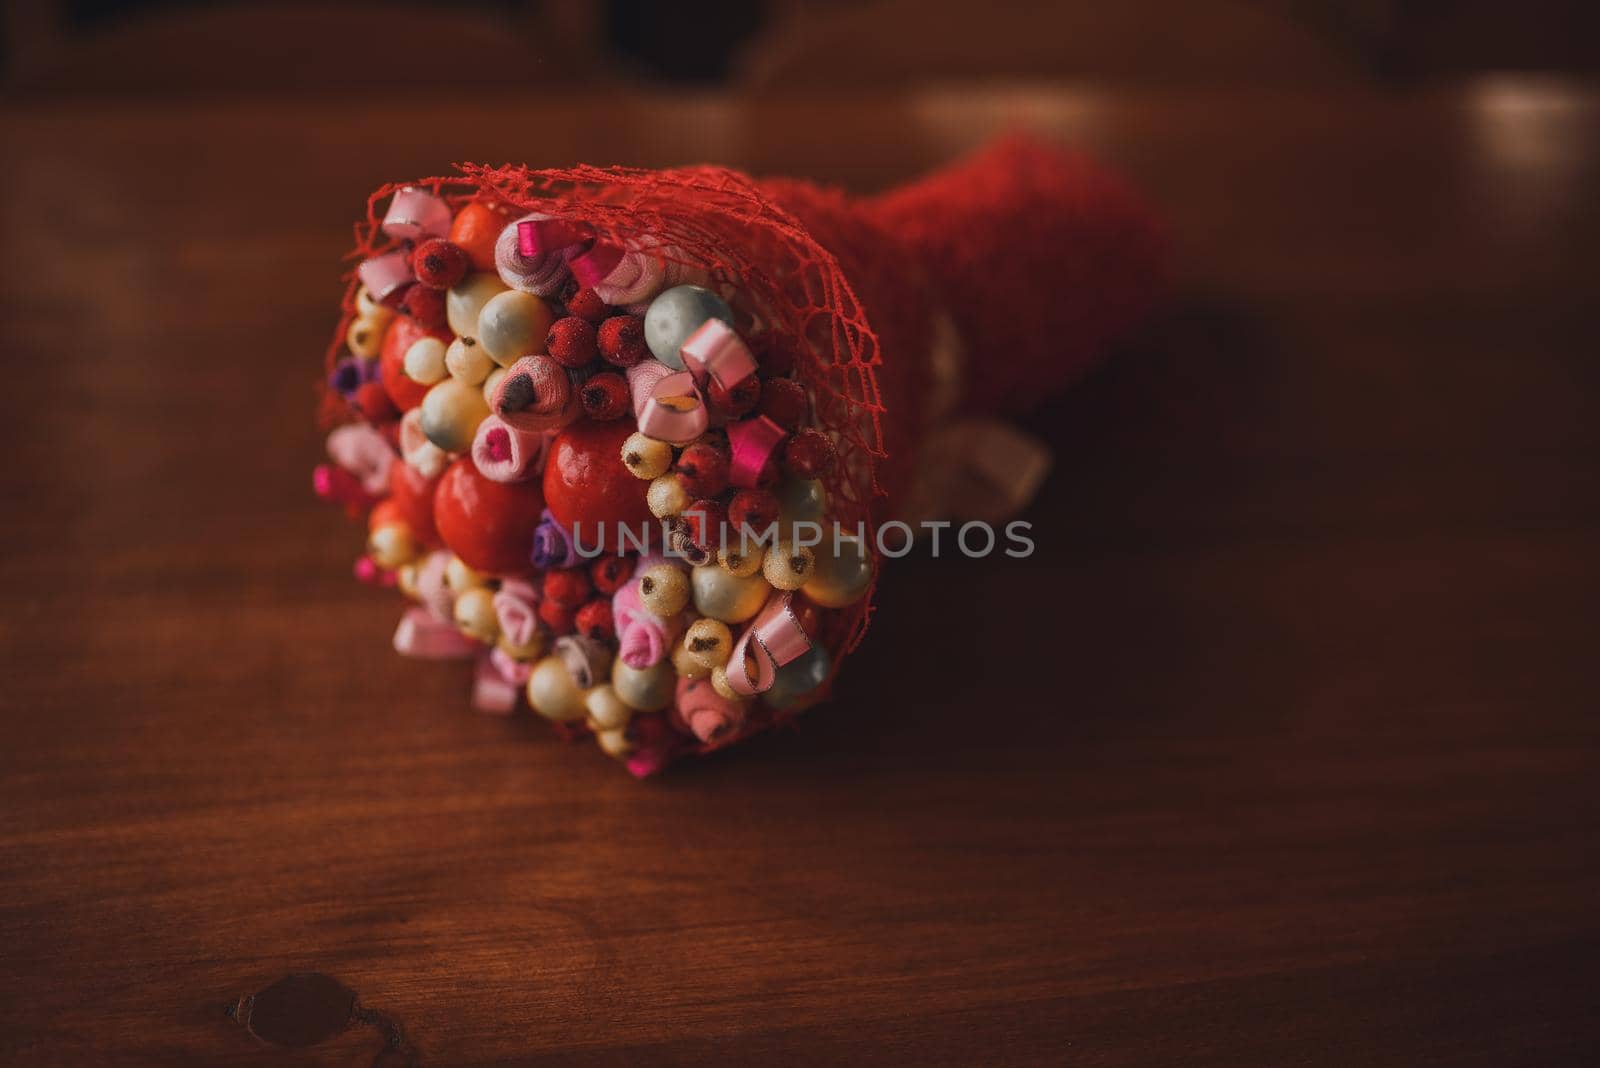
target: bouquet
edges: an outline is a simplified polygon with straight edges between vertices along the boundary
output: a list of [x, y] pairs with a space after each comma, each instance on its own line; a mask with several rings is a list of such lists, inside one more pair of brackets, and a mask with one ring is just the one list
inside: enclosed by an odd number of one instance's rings
[[356, 577], [409, 598], [393, 640], [402, 655], [474, 660], [473, 704], [495, 714], [528, 708], [570, 737], [588, 736], [639, 777], [785, 722], [829, 694], [844, 662], [863, 640], [889, 533], [903, 541], [919, 517], [964, 517], [981, 527], [1023, 505], [1049, 462], [1038, 446], [1000, 422], [1072, 383], [1148, 310], [1161, 284], [1163, 243], [1148, 211], [1126, 187], [1084, 158], [1015, 137], [914, 183], [872, 198], [710, 166], [665, 170], [462, 165], [457, 175], [382, 186], [370, 198], [328, 364], [322, 411], [329, 460], [314, 471], [315, 491], [365, 520], [368, 536]]

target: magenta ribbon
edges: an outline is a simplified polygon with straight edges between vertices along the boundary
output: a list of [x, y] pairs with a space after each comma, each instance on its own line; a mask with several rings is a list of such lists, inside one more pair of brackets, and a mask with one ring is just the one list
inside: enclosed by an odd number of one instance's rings
[[[801, 626], [792, 606], [793, 591], [774, 591], [755, 619], [740, 637], [732, 652], [727, 670], [728, 685], [736, 692], [747, 697], [753, 697], [770, 689], [775, 681], [777, 669], [799, 658], [811, 648], [812, 643]], [[750, 672], [749, 659], [755, 660], [756, 670], [754, 677]]]
[[620, 246], [596, 239], [592, 228], [584, 224], [557, 218], [527, 219], [517, 222], [518, 250], [525, 257], [532, 258], [582, 245], [579, 251], [566, 256], [568, 268], [583, 287], [592, 287], [604, 281], [623, 259], [624, 251]]
[[727, 429], [731, 454], [729, 473], [729, 483], [742, 488], [755, 488], [777, 449], [787, 435], [786, 431], [768, 416], [757, 416], [731, 425]]
[[739, 335], [721, 319], [709, 318], [681, 344], [679, 352], [686, 369], [678, 372], [657, 360], [646, 360], [629, 369], [628, 378], [638, 430], [650, 437], [676, 445], [688, 444], [703, 434], [711, 419], [705, 396], [712, 382], [729, 391], [755, 374], [758, 368], [754, 357]]
[[321, 499], [330, 503], [343, 505], [353, 518], [357, 518], [359, 514], [377, 503], [384, 495], [368, 493], [358, 477], [336, 464], [321, 464], [314, 467], [312, 483], [315, 494]]

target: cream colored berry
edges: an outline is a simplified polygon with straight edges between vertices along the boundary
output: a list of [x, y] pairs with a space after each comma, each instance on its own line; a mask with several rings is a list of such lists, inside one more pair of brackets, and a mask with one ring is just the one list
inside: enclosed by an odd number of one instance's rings
[[668, 661], [663, 660], [644, 669], [634, 669], [619, 659], [613, 666], [612, 685], [618, 697], [629, 706], [639, 711], [657, 711], [668, 706], [674, 698], [676, 685], [676, 675]]
[[695, 609], [700, 615], [731, 624], [745, 621], [757, 614], [770, 595], [772, 587], [758, 571], [742, 578], [733, 575], [718, 565], [706, 565], [694, 568], [691, 580]]
[[755, 575], [762, 567], [764, 553], [760, 546], [753, 543], [747, 546], [741, 543], [730, 545], [722, 554], [719, 560], [720, 567], [736, 578], [745, 578]]
[[711, 684], [716, 693], [726, 699], [736, 701], [744, 701], [745, 697], [733, 690], [728, 680], [726, 667], [718, 667], [713, 669], [710, 676]]
[[483, 587], [469, 588], [457, 597], [454, 603], [454, 615], [457, 626], [468, 636], [485, 643], [495, 643], [499, 634], [499, 625], [493, 602], [493, 592]]
[[428, 440], [446, 453], [464, 452], [470, 445], [480, 422], [489, 415], [489, 408], [479, 389], [454, 378], [446, 378], [429, 389], [420, 406], [422, 431]]
[[420, 383], [429, 385], [439, 382], [448, 374], [445, 345], [439, 338], [425, 337], [417, 340], [404, 353], [403, 364], [406, 376]]
[[544, 653], [547, 643], [547, 631], [536, 631], [525, 645], [519, 646], [510, 641], [506, 634], [502, 632], [496, 644], [499, 649], [514, 660], [524, 662], [536, 660]]
[[394, 311], [378, 302], [363, 285], [358, 289], [355, 302], [358, 316], [381, 323], [386, 323], [395, 315]]
[[689, 650], [685, 641], [681, 639], [673, 648], [671, 659], [674, 668], [678, 675], [690, 679], [707, 678], [713, 666], [708, 664]]
[[368, 541], [368, 553], [379, 566], [387, 570], [392, 570], [415, 559], [420, 550], [409, 528], [402, 523], [391, 523], [378, 527], [371, 532]]
[[542, 717], [555, 721], [569, 721], [584, 717], [587, 713], [583, 692], [578, 688], [566, 666], [556, 657], [546, 657], [535, 664], [529, 677], [526, 690], [530, 706]]
[[455, 338], [445, 352], [444, 361], [449, 375], [470, 386], [480, 386], [496, 366], [483, 346], [471, 337]]
[[672, 447], [666, 442], [651, 438], [641, 433], [634, 433], [623, 442], [621, 453], [623, 463], [635, 477], [645, 480], [656, 479], [667, 471], [673, 460]]
[[608, 683], [596, 686], [588, 692], [585, 698], [589, 726], [597, 733], [625, 728], [633, 716], [633, 709], [621, 700], [612, 686]]
[[684, 643], [687, 652], [701, 661], [708, 668], [725, 665], [732, 651], [733, 640], [730, 628], [723, 622], [709, 618], [701, 618], [690, 625], [685, 634]]
[[493, 409], [493, 399], [502, 381], [508, 373], [505, 368], [495, 367], [484, 380], [482, 387], [482, 392], [486, 403]]
[[767, 551], [762, 566], [763, 575], [774, 588], [781, 590], [797, 590], [809, 580], [815, 568], [815, 558], [811, 548], [780, 542]]
[[372, 318], [360, 317], [351, 322], [346, 337], [347, 346], [354, 355], [361, 358], [371, 358], [378, 355], [384, 333], [384, 321]]
[[397, 587], [404, 595], [413, 599], [418, 597], [416, 582], [417, 566], [414, 562], [409, 562], [396, 569]]
[[819, 549], [812, 574], [804, 587], [805, 596], [820, 607], [835, 608], [842, 607], [860, 600], [871, 586], [873, 575], [871, 556], [863, 539], [852, 535], [826, 539]]
[[446, 298], [447, 319], [452, 333], [458, 336], [479, 336], [479, 313], [493, 297], [507, 291], [507, 287], [493, 271], [468, 275], [447, 291]]
[[625, 759], [632, 754], [634, 747], [628, 736], [626, 728], [596, 731], [595, 737], [598, 747], [608, 755], [616, 759]]
[[687, 492], [682, 483], [675, 475], [668, 474], [655, 478], [648, 487], [646, 501], [651, 513], [659, 519], [669, 519], [679, 515], [690, 506], [691, 502]]
[[640, 600], [647, 611], [663, 618], [675, 616], [687, 606], [690, 598], [690, 582], [682, 570], [669, 564], [654, 564], [641, 573], [637, 580]]
[[445, 573], [446, 582], [452, 591], [459, 595], [470, 589], [487, 586], [489, 577], [467, 565], [458, 557], [452, 554], [446, 564]]

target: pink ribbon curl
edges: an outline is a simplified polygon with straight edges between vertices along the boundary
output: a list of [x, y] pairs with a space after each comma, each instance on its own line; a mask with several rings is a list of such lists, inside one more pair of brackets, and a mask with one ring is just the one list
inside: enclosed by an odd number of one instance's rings
[[453, 213], [444, 199], [429, 191], [414, 187], [404, 187], [394, 193], [381, 226], [383, 232], [392, 237], [408, 240], [415, 240], [425, 237], [445, 237], [450, 229]]
[[705, 396], [713, 382], [728, 392], [757, 373], [757, 363], [749, 349], [735, 331], [720, 319], [710, 317], [683, 342], [679, 351], [686, 370], [676, 371], [657, 360], [645, 360], [629, 369], [628, 378], [638, 430], [648, 436], [675, 445], [685, 445], [701, 436], [711, 419]]
[[402, 292], [415, 281], [410, 251], [403, 249], [397, 249], [364, 259], [356, 270], [361, 283], [378, 303], [392, 305]]
[[[749, 698], [765, 692], [773, 686], [778, 668], [796, 660], [811, 648], [812, 642], [802, 627], [792, 605], [793, 591], [774, 591], [749, 627], [743, 633], [732, 651], [727, 671], [729, 685], [736, 692]], [[752, 677], [749, 662], [754, 659], [756, 670]]]

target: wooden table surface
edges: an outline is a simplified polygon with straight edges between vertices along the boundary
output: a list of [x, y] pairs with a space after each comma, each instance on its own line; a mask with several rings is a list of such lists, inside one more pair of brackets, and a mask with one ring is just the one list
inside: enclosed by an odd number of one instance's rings
[[[5, 367], [0, 575], [0, 1062], [73, 1064], [184, 1059], [295, 1063], [617, 1063], [1528, 1064], [1583, 1063], [1600, 1049], [1600, 689], [1595, 680], [1600, 598], [1599, 94], [1578, 84], [1499, 81], [1405, 96], [995, 91], [730, 103], [699, 97], [518, 102], [295, 99], [207, 104], [80, 100], [6, 108], [0, 230]], [[877, 622], [835, 701], [787, 732], [640, 785], [592, 748], [562, 745], [542, 724], [476, 716], [465, 707], [467, 668], [402, 660], [388, 649], [398, 602], [349, 579], [360, 533], [310, 496], [313, 388], [351, 222], [370, 186], [468, 158], [665, 164], [706, 159], [878, 188], [1019, 121], [1098, 151], [1143, 185], [1172, 223], [1180, 283], [1172, 306], [1108, 368], [1036, 419], [1060, 458], [1031, 518], [1041, 551], [1026, 563], [907, 560], [886, 577]]]

